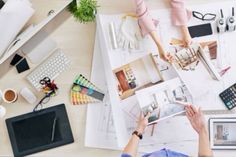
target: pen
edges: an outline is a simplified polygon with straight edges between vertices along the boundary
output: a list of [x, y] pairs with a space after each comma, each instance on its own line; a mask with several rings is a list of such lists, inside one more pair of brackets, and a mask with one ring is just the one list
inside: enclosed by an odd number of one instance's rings
[[51, 142], [55, 141], [54, 140], [55, 134], [55, 129], [57, 118], [55, 116], [53, 124], [52, 133]]

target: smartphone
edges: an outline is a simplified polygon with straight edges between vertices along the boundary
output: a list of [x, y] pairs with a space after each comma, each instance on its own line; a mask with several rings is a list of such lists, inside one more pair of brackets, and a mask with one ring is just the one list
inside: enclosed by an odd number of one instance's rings
[[203, 36], [212, 35], [213, 33], [212, 28], [210, 23], [206, 23], [208, 24], [204, 24], [192, 26], [188, 27], [189, 32], [191, 37], [193, 38], [195, 37], [199, 37]]

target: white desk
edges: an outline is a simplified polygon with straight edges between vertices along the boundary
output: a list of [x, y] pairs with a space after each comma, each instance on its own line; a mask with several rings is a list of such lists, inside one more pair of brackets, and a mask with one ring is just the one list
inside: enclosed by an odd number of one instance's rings
[[[91, 65], [93, 52], [95, 29], [95, 24], [93, 23], [84, 25], [77, 22], [71, 17], [60, 26], [52, 35], [53, 38], [60, 46], [70, 58], [72, 61], [72, 65], [70, 69], [58, 77], [56, 80], [60, 89], [60, 94], [56, 97], [51, 99], [47, 106], [53, 105], [61, 103], [65, 103], [66, 105], [75, 141], [73, 144], [60, 147], [46, 151], [33, 155], [34, 156], [71, 156], [69, 157], [78, 156], [80, 157], [95, 156], [93, 155], [106, 157], [119, 156], [120, 152], [116, 151], [96, 149], [92, 149], [84, 147], [84, 137], [86, 118], [86, 106], [74, 106], [70, 104], [69, 97], [69, 88], [76, 74], [81, 73], [88, 77], [90, 76]], [[6, 75], [0, 79], [0, 89], [3, 90], [7, 88], [12, 88], [18, 90], [25, 86], [32, 88], [25, 79], [25, 77], [29, 72], [25, 72], [21, 74], [17, 74], [16, 69], [14, 68]], [[99, 0], [99, 4], [100, 6], [99, 11], [103, 13], [113, 13], [130, 12], [134, 10], [134, 7], [131, 1], [125, 0], [114, 1], [108, 0]], [[20, 97], [16, 103], [12, 104], [2, 104], [7, 110], [7, 114], [5, 118], [11, 117], [32, 111], [33, 107], [32, 105], [28, 104]], [[36, 21], [41, 19], [45, 16], [44, 11], [52, 8], [59, 7], [65, 0], [60, 1], [56, 0], [33, 0], [33, 3], [38, 12], [31, 21]], [[13, 156], [11, 147], [4, 119], [0, 119], [0, 156]], [[165, 3], [160, 0], [146, 0], [151, 9], [156, 9], [168, 6], [166, 0]], [[222, 156], [233, 157], [236, 151], [217, 151], [215, 154], [220, 157]], [[205, 3], [206, 1], [202, 0], [188, 0], [187, 4]], [[216, 0], [209, 0], [207, 2], [215, 2]], [[40, 93], [36, 95], [40, 98]], [[222, 0], [217, 0], [218, 1], [224, 1]]]

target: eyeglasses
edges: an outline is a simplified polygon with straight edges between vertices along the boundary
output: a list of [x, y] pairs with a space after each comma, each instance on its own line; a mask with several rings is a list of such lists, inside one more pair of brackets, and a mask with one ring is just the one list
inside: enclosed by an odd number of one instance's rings
[[37, 112], [43, 109], [43, 104], [45, 104], [49, 102], [52, 92], [51, 92], [47, 94], [39, 101], [39, 103], [34, 107], [33, 112]]
[[216, 16], [216, 14], [208, 13], [207, 13], [203, 15], [202, 13], [195, 11], [192, 12], [193, 17], [194, 17], [203, 21], [211, 21], [215, 20]]

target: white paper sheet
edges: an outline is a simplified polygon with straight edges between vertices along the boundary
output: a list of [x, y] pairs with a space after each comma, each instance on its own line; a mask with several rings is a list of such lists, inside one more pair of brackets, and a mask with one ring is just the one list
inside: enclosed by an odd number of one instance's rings
[[[109, 23], [112, 21], [117, 21], [122, 15], [100, 15], [98, 18], [99, 34], [99, 38], [101, 49], [101, 55], [103, 59], [105, 66], [105, 76], [109, 92], [109, 96], [112, 100], [111, 104], [112, 108], [111, 110], [113, 118], [114, 126], [116, 134], [118, 146], [124, 146], [127, 142], [131, 131], [133, 131], [132, 129], [135, 124], [135, 116], [133, 115], [133, 111], [137, 112], [137, 109], [133, 110], [133, 107], [137, 104], [137, 100], [133, 98], [129, 98], [126, 100], [121, 102], [118, 98], [118, 95], [113, 91], [117, 91], [112, 70], [113, 69], [142, 56], [147, 52], [152, 52], [156, 53], [157, 50], [149, 38], [145, 38], [143, 42], [145, 43], [144, 52], [136, 53], [128, 53], [121, 50], [112, 50], [112, 46], [109, 42]], [[157, 148], [165, 146], [169, 148], [174, 148], [174, 150], [180, 150], [185, 148], [190, 150], [197, 149], [196, 142], [191, 139], [175, 144], [176, 141], [168, 143], [171, 145], [166, 145], [166, 141], [168, 141], [168, 137], [163, 137], [174, 132], [173, 131], [171, 126], [167, 125], [168, 123], [172, 123], [177, 126], [173, 128], [180, 128], [176, 134], [180, 134], [181, 137], [183, 132], [190, 135], [194, 132], [189, 129], [185, 130], [186, 127], [181, 125], [182, 122], [180, 118], [175, 117], [173, 121], [163, 121], [163, 123], [167, 123], [166, 125], [160, 125], [160, 129], [164, 132], [160, 138], [161, 144], [151, 144], [156, 138], [150, 137], [150, 140], [148, 140], [142, 141], [141, 145], [147, 143], [146, 150], [156, 150]], [[160, 29], [163, 28], [168, 28], [167, 32], [175, 32], [177, 38], [179, 34], [176, 27], [172, 26], [171, 27], [171, 23], [165, 24], [166, 19], [170, 19], [169, 10], [163, 10], [159, 11], [155, 11], [151, 12], [153, 16], [161, 21], [160, 26], [158, 28], [158, 32], [162, 32], [161, 38], [164, 43], [168, 43], [167, 39], [171, 39], [168, 33]], [[214, 110], [223, 109], [224, 107], [218, 96], [218, 90], [214, 91], [211, 91], [201, 99], [195, 100], [196, 104], [200, 106], [205, 110]], [[230, 78], [227, 73], [224, 77], [223, 82], [224, 88], [227, 85], [235, 83], [231, 74], [235, 74], [236, 69], [236, 65], [233, 65], [230, 71]], [[213, 13], [217, 12], [218, 9], [222, 7], [222, 3], [220, 4], [211, 4], [214, 11]], [[233, 3], [224, 4], [224, 9], [232, 7]], [[196, 6], [195, 9], [200, 8], [201, 11], [205, 12], [204, 6]], [[236, 58], [231, 56], [231, 62], [234, 64], [236, 63], [232, 61]], [[173, 79], [174, 74], [170, 73], [165, 76], [171, 76]], [[195, 24], [200, 24], [202, 21], [195, 21]], [[234, 33], [229, 35], [234, 39], [235, 37]], [[126, 114], [127, 112], [132, 111], [132, 114]], [[234, 46], [233, 40], [229, 42]], [[236, 47], [230, 47], [232, 51]], [[175, 135], [172, 137], [178, 139]], [[229, 54], [234, 56], [232, 52]], [[88, 113], [94, 113], [89, 111]], [[97, 142], [98, 145], [101, 142]], [[205, 4], [205, 9], [207, 6]], [[150, 131], [150, 128], [147, 129]], [[173, 72], [172, 70], [169, 71]]]
[[[104, 103], [94, 104], [88, 104], [87, 109], [86, 131], [85, 140], [85, 146], [90, 147], [112, 149], [118, 149], [117, 139], [113, 122], [112, 112], [111, 109], [111, 105], [108, 98], [107, 99], [108, 93], [106, 93], [106, 97], [105, 98]], [[92, 82], [103, 91], [107, 91], [106, 81], [105, 76], [105, 74], [103, 66], [102, 58], [99, 45], [99, 41], [97, 35], [96, 36], [93, 60], [91, 76], [91, 82]]]
[[35, 11], [31, 8], [30, 3], [25, 0], [8, 0], [3, 7], [0, 12], [0, 29], [1, 33], [0, 40], [0, 57], [1, 57], [11, 44], [13, 42], [17, 35], [21, 30], [33, 14], [34, 12]]
[[[178, 116], [170, 119], [159, 122], [154, 129], [153, 135], [151, 137], [152, 126], [148, 127], [144, 135], [144, 139], [141, 141], [138, 152], [142, 153], [146, 153], [158, 150], [163, 148], [167, 148], [185, 153], [196, 152], [197, 148], [196, 134], [192, 129], [187, 119], [183, 116]], [[97, 148], [118, 150], [122, 150], [122, 148], [118, 146], [117, 136], [115, 130], [112, 113], [111, 106], [107, 97], [104, 102], [107, 103], [93, 104], [89, 104], [87, 107], [86, 134], [85, 137], [85, 146]], [[104, 91], [107, 91], [104, 68], [101, 68], [103, 65], [99, 44], [99, 40], [96, 36], [95, 44], [92, 69], [91, 77], [91, 81]], [[133, 104], [124, 105], [122, 109], [125, 121], [130, 134], [135, 129], [140, 111], [138, 103], [137, 102]], [[176, 130], [175, 134], [173, 134], [173, 130], [169, 128], [175, 128]], [[178, 128], [185, 128], [185, 134], [183, 134], [183, 130]], [[127, 100], [127, 102], [135, 102], [132, 100]], [[105, 96], [108, 96], [107, 92]]]

